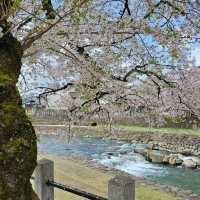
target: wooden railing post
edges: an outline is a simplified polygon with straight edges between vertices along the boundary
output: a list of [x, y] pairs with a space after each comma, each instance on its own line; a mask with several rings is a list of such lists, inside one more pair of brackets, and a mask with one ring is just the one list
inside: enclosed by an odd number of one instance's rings
[[110, 180], [108, 184], [108, 199], [111, 200], [135, 200], [135, 184], [134, 180], [130, 177], [129, 176], [125, 176], [117, 175], [117, 176]]
[[46, 159], [43, 159], [38, 161], [38, 164], [33, 174], [34, 181], [33, 182], [33, 187], [40, 200], [54, 200], [54, 188], [47, 185], [47, 181], [49, 180], [54, 181], [54, 162]]

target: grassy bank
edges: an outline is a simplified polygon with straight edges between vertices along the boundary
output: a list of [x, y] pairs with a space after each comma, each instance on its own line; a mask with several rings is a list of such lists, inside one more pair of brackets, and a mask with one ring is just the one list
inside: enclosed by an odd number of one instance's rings
[[[141, 134], [161, 134], [180, 135], [185, 135], [200, 136], [200, 132], [199, 128], [198, 130], [174, 128], [153, 128], [137, 126], [131, 125], [133, 126], [127, 125], [116, 125], [112, 127], [112, 132], [113, 132], [117, 135], [122, 137], [128, 134], [130, 136], [134, 134], [140, 133]], [[81, 130], [88, 129], [91, 136], [95, 135], [93, 136], [101, 137], [109, 134], [109, 128], [106, 126], [101, 125], [97, 126], [89, 126], [79, 127], [75, 127], [73, 128], [77, 130], [79, 129]], [[85, 133], [80, 133], [83, 134], [87, 134], [87, 130]]]
[[151, 132], [149, 133], [159, 133], [163, 134], [161, 133], [172, 134], [184, 134], [200, 136], [200, 132], [199, 128], [198, 130], [189, 129], [173, 128], [153, 128], [137, 126], [123, 125], [118, 126], [119, 129], [131, 132], [136, 132], [147, 133]]
[[[83, 190], [106, 197], [107, 195], [107, 185], [109, 180], [116, 175], [117, 172], [109, 172], [102, 169], [98, 169], [91, 166], [85, 161], [75, 159], [71, 158], [60, 157], [49, 155], [39, 155], [39, 159], [44, 157], [55, 161], [55, 180], [62, 183], [72, 186], [76, 187]], [[136, 200], [177, 200], [177, 198], [173, 197], [169, 194], [160, 191], [150, 186], [144, 185], [136, 182]], [[75, 196], [69, 193], [64, 192], [60, 190], [55, 190], [55, 200], [81, 200], [85, 198]]]

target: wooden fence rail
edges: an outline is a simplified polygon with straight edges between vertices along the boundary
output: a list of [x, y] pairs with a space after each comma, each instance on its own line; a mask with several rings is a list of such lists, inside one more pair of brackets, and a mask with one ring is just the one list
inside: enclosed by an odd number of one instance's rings
[[135, 183], [133, 179], [131, 177], [127, 176], [118, 175], [109, 181], [108, 186], [108, 199], [80, 190], [76, 188], [64, 185], [60, 183], [55, 182], [54, 177], [54, 162], [50, 160], [44, 159], [38, 161], [38, 164], [33, 174], [33, 187], [35, 191], [40, 199], [41, 200], [54, 200], [54, 188], [57, 188], [74, 194], [91, 200], [135, 200]]

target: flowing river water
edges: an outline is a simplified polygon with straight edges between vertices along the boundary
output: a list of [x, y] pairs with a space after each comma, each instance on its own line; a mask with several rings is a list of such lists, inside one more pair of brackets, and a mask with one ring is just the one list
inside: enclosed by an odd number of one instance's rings
[[63, 137], [45, 135], [41, 135], [39, 139], [38, 148], [39, 153], [45, 153], [63, 156], [80, 156], [85, 159], [92, 160], [98, 163], [106, 166], [124, 171], [136, 176], [145, 178], [149, 180], [168, 185], [172, 185], [185, 190], [191, 190], [196, 193], [200, 195], [200, 170], [198, 169], [195, 170], [178, 167], [169, 166], [165, 165], [153, 164], [145, 160], [142, 156], [138, 154], [133, 151], [135, 147], [141, 146], [143, 144], [128, 144], [130, 143], [106, 139], [85, 138], [79, 137], [74, 137], [68, 144]]

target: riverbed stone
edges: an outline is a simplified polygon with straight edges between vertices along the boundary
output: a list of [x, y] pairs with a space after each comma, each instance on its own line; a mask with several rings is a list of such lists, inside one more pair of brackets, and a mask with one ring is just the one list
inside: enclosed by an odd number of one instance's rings
[[118, 152], [122, 155], [125, 155], [129, 153], [129, 151], [125, 150], [121, 150]]
[[200, 149], [198, 150], [196, 150], [192, 152], [192, 155], [196, 156], [200, 156]]
[[200, 168], [200, 160], [199, 160], [195, 163], [197, 163], [197, 168]]
[[178, 154], [170, 154], [169, 158], [170, 156], [169, 160], [169, 164], [174, 165], [181, 165], [183, 161], [179, 158]]
[[191, 159], [186, 159], [188, 160], [184, 160], [182, 164], [184, 167], [191, 168], [196, 168], [197, 166], [197, 162], [196, 162]]
[[163, 163], [165, 164], [169, 164], [170, 155], [169, 157], [169, 155], [165, 155], [163, 159]]
[[135, 148], [134, 151], [136, 153], [138, 153], [146, 157], [148, 152], [148, 149], [142, 148]]
[[165, 155], [163, 154], [159, 151], [154, 150], [150, 150], [149, 152], [148, 150], [148, 160], [149, 160], [153, 163], [163, 163], [163, 160]]
[[147, 145], [147, 149], [153, 150], [155, 146], [154, 144], [150, 143], [148, 144]]
[[107, 152], [107, 155], [112, 156], [114, 156], [114, 152]]
[[193, 155], [192, 154], [191, 149], [185, 149], [180, 153], [187, 156]]
[[199, 200], [199, 196], [196, 194], [190, 194], [190, 200]]

